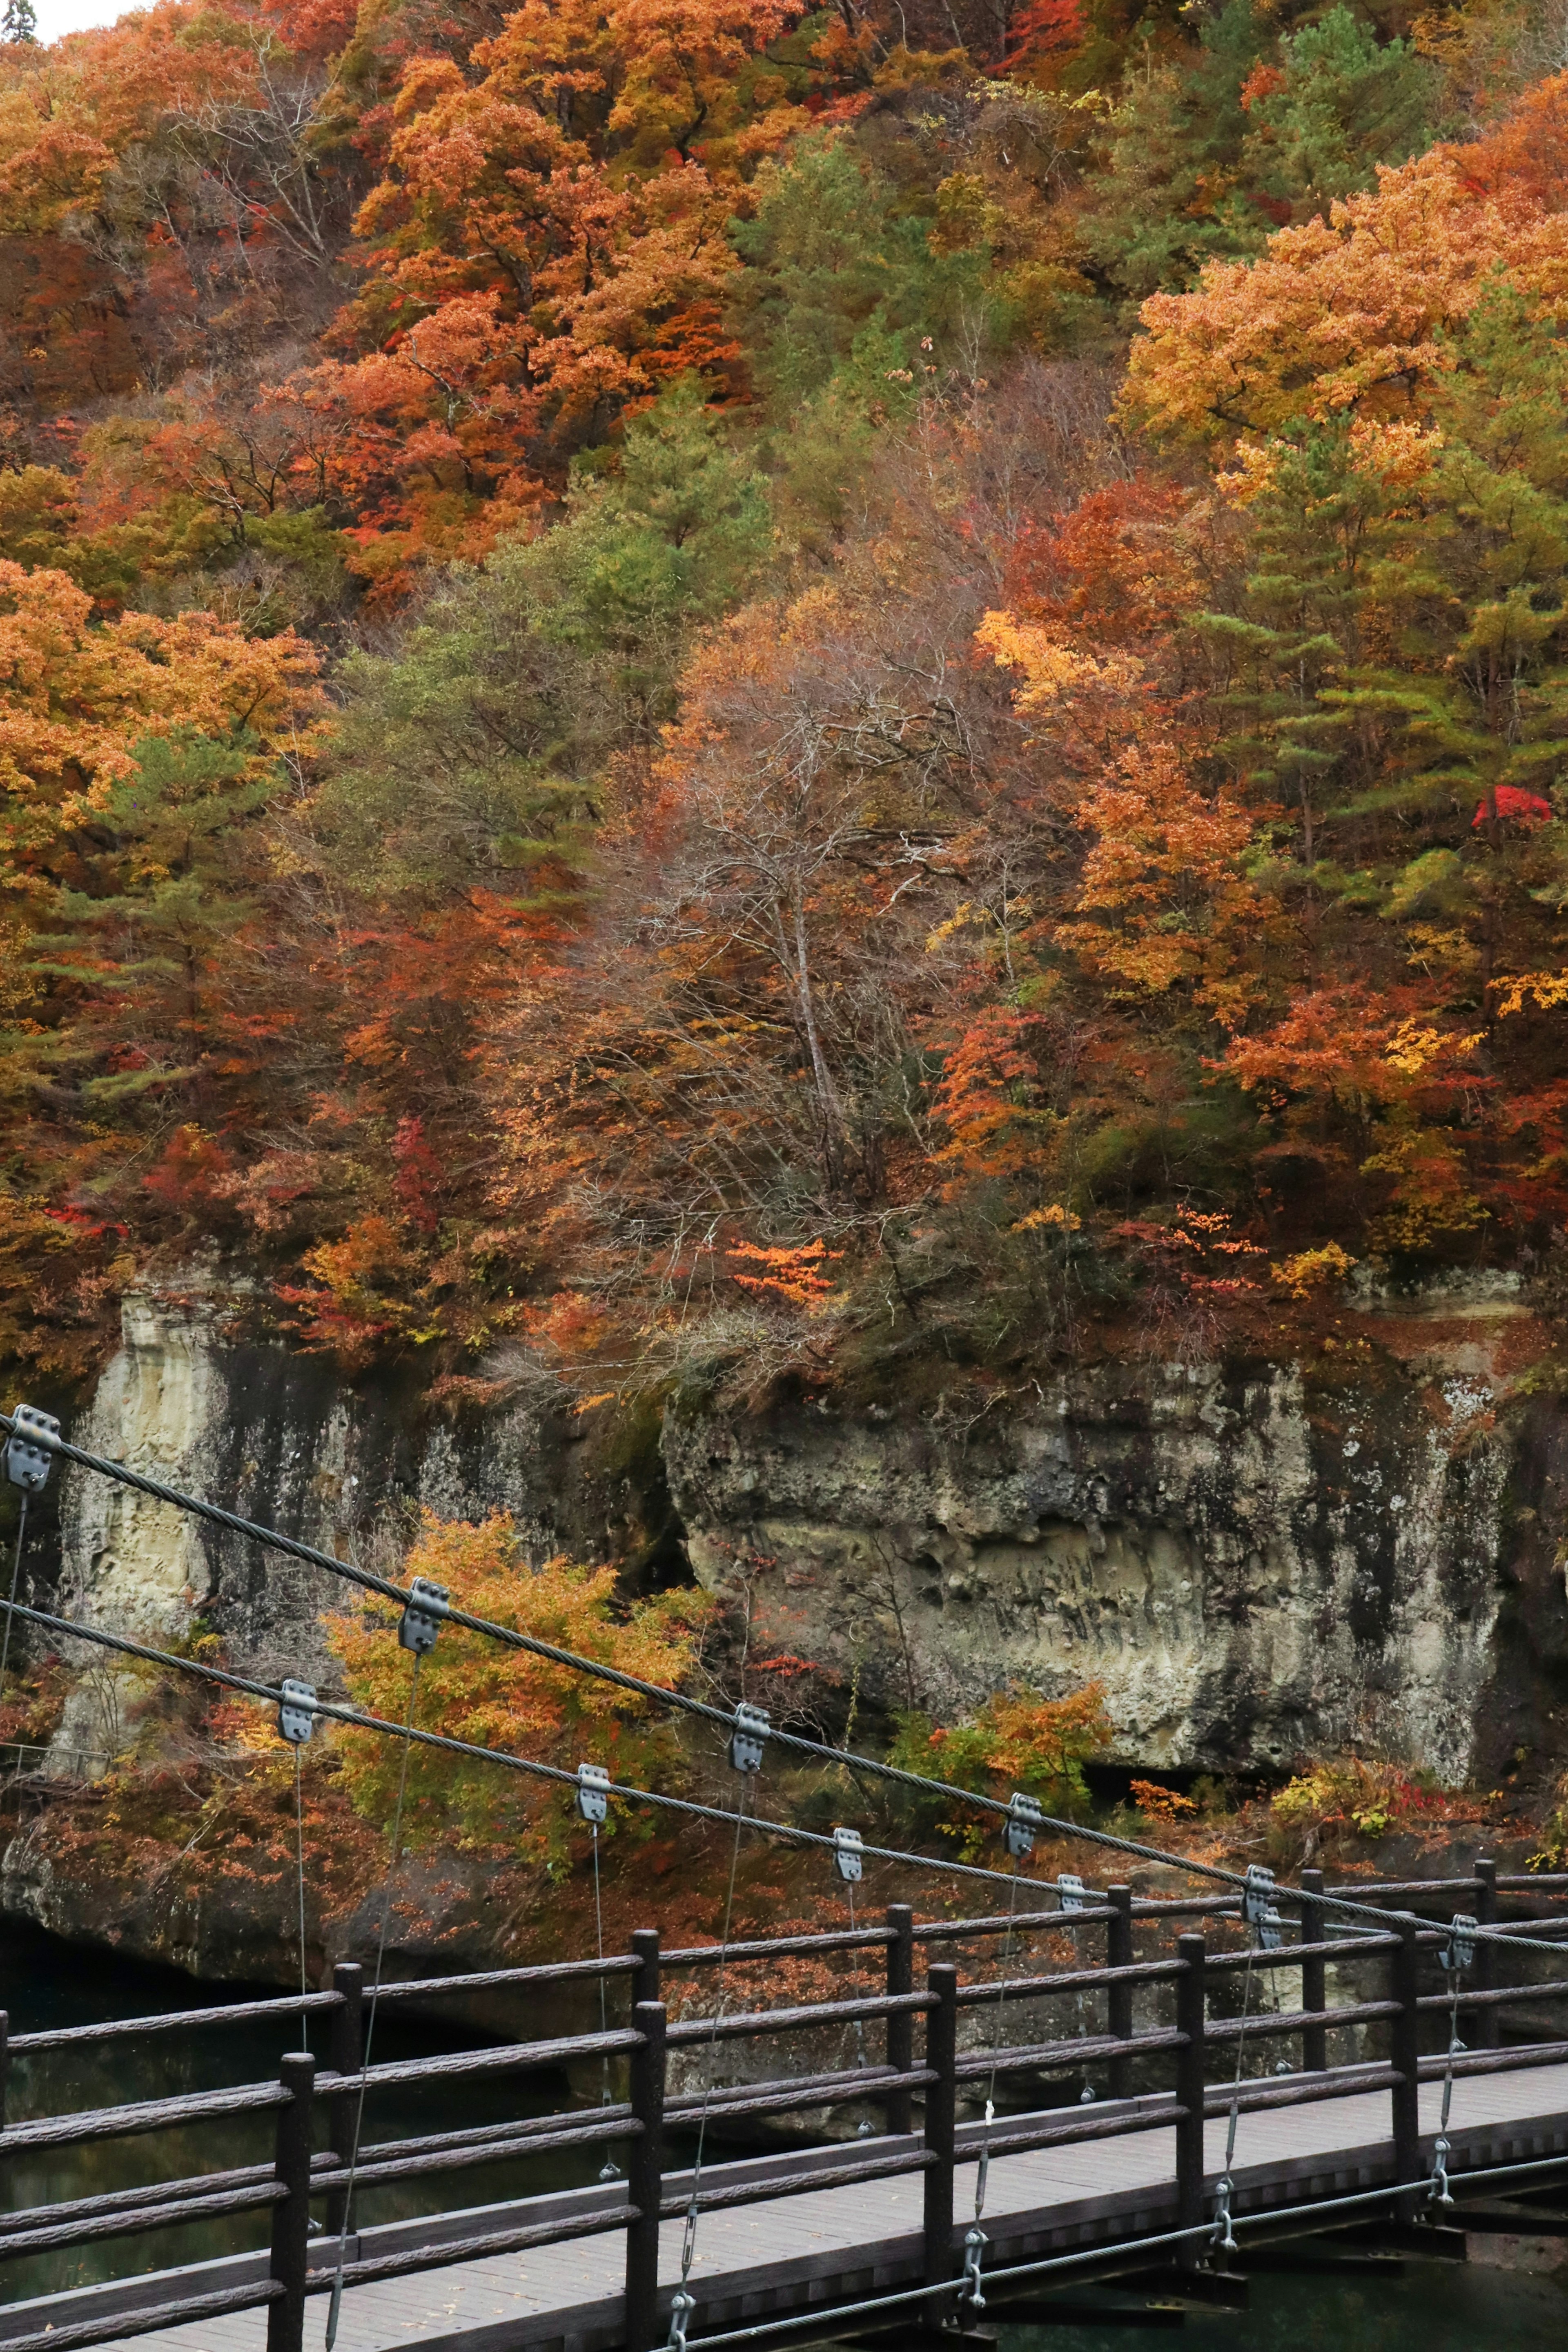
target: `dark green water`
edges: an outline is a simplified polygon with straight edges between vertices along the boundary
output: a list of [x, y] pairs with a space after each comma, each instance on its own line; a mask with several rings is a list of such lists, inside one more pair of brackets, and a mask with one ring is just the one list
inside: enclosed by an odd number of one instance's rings
[[[275, 2079], [282, 2053], [303, 2046], [298, 2012], [285, 2012], [276, 2023], [228, 2025], [16, 2057], [6, 2103], [10, 2122]], [[16, 2035], [264, 1997], [277, 1990], [194, 1983], [187, 1977], [70, 1946], [23, 1927], [7, 1927], [0, 1936], [0, 2000]], [[0, 2166], [0, 2190], [8, 2210], [271, 2160], [275, 2118], [265, 2113], [18, 2158]], [[268, 2218], [249, 2214], [10, 2262], [0, 2268], [0, 2301], [12, 2301], [105, 2279], [246, 2250], [267, 2243]], [[582, 2105], [584, 2085], [535, 2073], [467, 2081], [460, 2085], [383, 2093], [366, 2103], [365, 2143], [504, 2121]], [[452, 2210], [584, 2183], [597, 2177], [603, 2150], [558, 2152], [371, 2189], [357, 2200], [358, 2218], [366, 2226], [423, 2211]], [[390, 2005], [374, 2032], [375, 2063], [481, 2046], [489, 2038]], [[518, 1992], [514, 2032], [517, 2038], [580, 2028], [591, 2021], [541, 2014], [537, 1997]], [[325, 2059], [325, 2022], [311, 2019], [317, 2059]]]
[[1479, 2264], [1408, 2262], [1401, 2280], [1365, 2284], [1352, 2280], [1271, 2275], [1254, 2279], [1247, 2314], [1189, 2314], [1181, 2331], [1152, 2333], [1126, 2328], [1000, 2326], [1000, 2352], [1112, 2352], [1112, 2348], [1168, 2344], [1180, 2352], [1562, 2352], [1568, 2344], [1568, 2290], [1553, 2277], [1531, 2276]]

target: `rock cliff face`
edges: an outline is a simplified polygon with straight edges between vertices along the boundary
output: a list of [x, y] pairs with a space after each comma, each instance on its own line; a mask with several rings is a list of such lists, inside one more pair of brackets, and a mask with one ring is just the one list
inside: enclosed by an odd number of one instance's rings
[[[77, 1444], [361, 1564], [390, 1570], [398, 1564], [423, 1507], [450, 1517], [511, 1510], [531, 1554], [541, 1559], [562, 1549], [593, 1559], [636, 1557], [655, 1548], [663, 1528], [646, 1517], [665, 1508], [654, 1433], [630, 1470], [640, 1433], [611, 1432], [595, 1444], [565, 1416], [515, 1403], [458, 1423], [422, 1409], [416, 1393], [384, 1382], [361, 1389], [340, 1381], [320, 1360], [235, 1339], [234, 1299], [195, 1282], [126, 1301], [121, 1342], [85, 1412], [67, 1428]], [[87, 1472], [68, 1466], [57, 1481], [57, 1547], [43, 1537], [28, 1550], [29, 1585], [37, 1597], [56, 1593], [63, 1612], [156, 1643], [188, 1634], [198, 1619], [219, 1632], [239, 1669], [271, 1680], [287, 1673], [322, 1680], [329, 1669], [319, 1620], [348, 1598], [342, 1582]], [[55, 1740], [51, 1761], [61, 1774], [87, 1773], [114, 1747], [121, 1679], [100, 1664], [85, 1674]]]
[[[516, 1402], [450, 1421], [391, 1384], [345, 1385], [318, 1360], [233, 1339], [225, 1301], [194, 1285], [127, 1305], [123, 1344], [74, 1432], [84, 1443], [369, 1565], [394, 1565], [421, 1504], [453, 1517], [511, 1508], [533, 1553], [689, 1565], [711, 1587], [746, 1580], [757, 1635], [835, 1669], [863, 1707], [960, 1710], [1016, 1676], [1054, 1692], [1099, 1677], [1128, 1763], [1274, 1768], [1359, 1742], [1461, 1780], [1555, 1756], [1557, 1693], [1568, 1681], [1568, 1609], [1555, 1552], [1568, 1456], [1560, 1406], [1514, 1386], [1549, 1343], [1500, 1278], [1409, 1298], [1363, 1297], [1314, 1364], [1106, 1365], [987, 1391], [958, 1377], [925, 1404], [873, 1402], [855, 1412], [800, 1402], [758, 1413], [671, 1410], [659, 1435]], [[79, 1473], [61, 1481], [59, 1559], [29, 1558], [31, 1588], [96, 1621], [163, 1639], [211, 1623], [246, 1670], [326, 1675], [319, 1616], [343, 1601], [340, 1585]], [[56, 1772], [91, 1776], [113, 1747], [121, 1693], [112, 1671], [85, 1671], [54, 1746]], [[46, 1918], [72, 1903], [19, 1845], [6, 1862], [6, 1899]]]
[[1368, 1297], [1311, 1377], [1298, 1366], [1105, 1367], [921, 1414], [883, 1407], [855, 1423], [821, 1408], [747, 1422], [671, 1418], [664, 1441], [673, 1496], [695, 1572], [716, 1588], [744, 1570], [767, 1637], [840, 1669], [871, 1703], [951, 1713], [975, 1705], [1010, 1674], [1055, 1694], [1096, 1676], [1103, 1683], [1123, 1756], [1155, 1765], [1274, 1768], [1354, 1745], [1431, 1767], [1449, 1780], [1498, 1772], [1522, 1741], [1552, 1743], [1553, 1676], [1568, 1663], [1568, 1614], [1550, 1539], [1560, 1514], [1561, 1414], [1511, 1401], [1511, 1378], [1544, 1343], [1505, 1281], [1495, 1277], [1415, 1299]]
[[[946, 1716], [973, 1706], [1010, 1674], [1056, 1695], [1093, 1676], [1103, 1681], [1124, 1755], [1162, 1766], [1283, 1765], [1298, 1755], [1367, 1741], [1461, 1779], [1471, 1768], [1497, 1670], [1511, 1446], [1495, 1426], [1460, 1448], [1408, 1399], [1313, 1408], [1298, 1374], [1272, 1369], [1250, 1376], [1205, 1369], [1158, 1373], [1131, 1395], [1121, 1377], [1061, 1381], [1002, 1425], [848, 1428], [831, 1419], [677, 1427], [669, 1439], [672, 1484], [696, 1572], [716, 1586], [753, 1559], [753, 1607], [790, 1648], [858, 1677], [863, 1698], [888, 1707], [918, 1703]], [[1458, 1414], [1475, 1416], [1474, 1392], [1455, 1386]]]

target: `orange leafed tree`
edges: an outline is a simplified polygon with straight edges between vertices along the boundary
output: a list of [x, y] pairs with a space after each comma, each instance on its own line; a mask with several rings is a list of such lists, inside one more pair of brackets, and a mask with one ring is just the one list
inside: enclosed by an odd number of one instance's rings
[[[1139, 314], [1146, 332], [1134, 346], [1123, 406], [1157, 434], [1199, 441], [1272, 430], [1303, 415], [1321, 419], [1347, 407], [1397, 415], [1420, 404], [1422, 387], [1450, 362], [1441, 335], [1468, 316], [1500, 273], [1545, 318], [1568, 318], [1568, 218], [1530, 164], [1531, 137], [1511, 134], [1474, 149], [1442, 146], [1380, 176], [1376, 190], [1333, 205], [1330, 216], [1282, 230], [1256, 262], [1210, 263], [1193, 293], [1153, 295]], [[1563, 101], [1562, 77], [1537, 100], [1537, 111], [1555, 125]]]
[[326, 362], [299, 379], [298, 396], [340, 428], [333, 479], [374, 525], [366, 561], [402, 586], [413, 554], [477, 552], [540, 499], [552, 436], [556, 457], [601, 433], [622, 409], [692, 368], [723, 376], [739, 354], [720, 331], [719, 297], [736, 258], [725, 234], [741, 166], [779, 142], [793, 120], [775, 78], [750, 68], [789, 14], [773, 0], [622, 0], [609, 8], [534, 3], [475, 51], [476, 81], [444, 56], [412, 59], [402, 78], [384, 176], [365, 202], [357, 226], [370, 250], [371, 278], [344, 330], [372, 347], [355, 361]]
[[[675, 1686], [690, 1673], [709, 1605], [702, 1594], [684, 1590], [614, 1610], [615, 1571], [580, 1567], [560, 1557], [531, 1569], [510, 1516], [499, 1515], [476, 1526], [428, 1516], [403, 1568], [447, 1587], [455, 1602], [479, 1615], [659, 1685]], [[612, 1778], [667, 1780], [679, 1757], [675, 1738], [657, 1704], [588, 1675], [449, 1625], [420, 1671], [420, 1719], [476, 1746], [518, 1753], [572, 1770], [584, 1759], [610, 1767]], [[563, 1792], [512, 1772], [415, 1748], [410, 1755], [404, 1822], [412, 1844], [427, 1844], [455, 1826], [465, 1843], [484, 1853], [517, 1854], [557, 1868], [566, 1861], [575, 1817]], [[396, 1614], [375, 1605], [364, 1614], [333, 1620], [329, 1635], [358, 1706], [401, 1721], [408, 1706], [410, 1659], [391, 1636]], [[401, 1765], [395, 1746], [346, 1732], [340, 1742], [345, 1779], [356, 1809], [390, 1822]]]

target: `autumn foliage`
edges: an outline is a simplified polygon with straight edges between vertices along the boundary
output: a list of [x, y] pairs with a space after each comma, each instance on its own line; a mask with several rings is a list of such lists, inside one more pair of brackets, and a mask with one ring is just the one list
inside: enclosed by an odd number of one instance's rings
[[1568, 82], [1479, 5], [1418, 25], [1233, 0], [1188, 22], [1071, 5], [791, 8], [748, 0], [533, 0], [517, 8], [159, 4], [108, 30], [0, 55], [0, 1344], [33, 1374], [73, 1379], [99, 1361], [127, 1286], [205, 1257], [246, 1277], [243, 1320], [360, 1372], [395, 1359], [452, 1409], [523, 1393], [565, 1411], [714, 1382], [883, 1385], [938, 1359], [991, 1376], [1088, 1347], [1197, 1354], [1291, 1317], [1305, 1334], [1361, 1266], [1535, 1265], [1568, 1210], [1562, 768], [1568, 530]]
[[[422, 1666], [415, 1719], [480, 1748], [519, 1753], [573, 1773], [584, 1759], [609, 1768], [612, 1779], [666, 1784], [679, 1757], [671, 1727], [651, 1701], [450, 1626]], [[703, 1597], [685, 1591], [636, 1605], [625, 1618], [613, 1612], [614, 1570], [582, 1568], [559, 1558], [530, 1570], [510, 1517], [501, 1515], [476, 1526], [427, 1518], [403, 1570], [445, 1586], [456, 1606], [665, 1687], [684, 1681], [693, 1664], [695, 1637], [708, 1612]], [[575, 1819], [557, 1786], [417, 1746], [410, 1750], [403, 1819], [405, 1839], [414, 1850], [447, 1835], [482, 1853], [560, 1868]], [[397, 1617], [378, 1607], [333, 1621], [329, 1634], [356, 1705], [399, 1723], [408, 1715], [413, 1659], [388, 1636]], [[355, 1808], [384, 1829], [393, 1817], [401, 1764], [399, 1745], [344, 1730], [340, 1741], [340, 1778]], [[623, 1825], [644, 1837], [653, 1825], [637, 1811]], [[605, 1836], [623, 1826], [619, 1806]]]

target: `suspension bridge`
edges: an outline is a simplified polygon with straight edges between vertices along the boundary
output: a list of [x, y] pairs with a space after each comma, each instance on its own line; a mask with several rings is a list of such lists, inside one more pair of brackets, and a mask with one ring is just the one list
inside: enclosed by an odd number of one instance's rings
[[[384, 1976], [390, 1876], [373, 1971], [340, 1964], [329, 1986], [274, 1999], [10, 2037], [9, 2059], [174, 2033], [194, 2053], [221, 2026], [275, 2024], [285, 2053], [269, 2080], [62, 2114], [0, 2115], [0, 2159], [64, 2162], [132, 2139], [154, 2152], [144, 2185], [17, 2207], [0, 2221], [0, 2255], [11, 2261], [116, 2242], [124, 2268], [103, 2283], [0, 2305], [0, 2352], [61, 2352], [134, 2341], [176, 2352], [601, 2352], [821, 2343], [985, 2345], [1002, 2320], [1178, 2327], [1189, 2310], [1243, 2303], [1258, 2269], [1350, 2264], [1382, 2276], [1406, 2253], [1459, 2260], [1476, 2231], [1568, 2236], [1568, 2043], [1555, 2030], [1568, 1875], [1503, 1876], [1482, 1860], [1464, 1878], [1334, 1887], [1307, 1870], [1292, 1886], [1046, 1817], [1037, 1802], [945, 1792], [997, 1817], [1006, 1870], [874, 1846], [846, 1824], [827, 1836], [754, 1809], [769, 1746], [846, 1760], [746, 1706], [716, 1709], [463, 1613], [436, 1586], [402, 1588], [69, 1445], [44, 1414], [0, 1415], [7, 1473], [26, 1499], [61, 1456], [323, 1566], [397, 1602], [411, 1667], [407, 1719], [388, 1723], [288, 1680], [275, 1688], [19, 1602], [15, 1566], [6, 1629], [14, 1621], [191, 1673], [267, 1703], [297, 1756], [321, 1715], [409, 1747], [421, 1739], [559, 1782], [594, 1840], [611, 1801], [653, 1803], [759, 1835], [824, 1850], [852, 1916], [843, 1930], [744, 1941], [666, 1950], [651, 1927], [624, 1952], [407, 1982]], [[630, 1685], [718, 1726], [742, 1796], [731, 1809], [452, 1741], [415, 1723], [419, 1663], [449, 1622]], [[514, 1994], [528, 2008], [587, 1989], [600, 2025], [421, 2059], [375, 2060], [377, 2014], [477, 1994]], [[1044, 1830], [1122, 1861], [1200, 1877], [1215, 1891], [1177, 1898], [1024, 1872]], [[995, 1910], [934, 1919], [896, 1903], [873, 1925], [852, 1911], [868, 1859], [989, 1890]], [[444, 2210], [453, 2175], [525, 2158], [559, 2165], [563, 2185], [504, 2201]], [[498, 2084], [516, 2088], [516, 2116], [453, 2126], [436, 2105]], [[830, 1990], [792, 2003], [757, 2000], [786, 1962], [812, 1963]], [[225, 2165], [220, 2146], [241, 2119], [272, 2134], [270, 2159]], [[191, 2231], [191, 2260], [137, 2271], [136, 2239]], [[377, 2137], [386, 2100], [430, 2104], [432, 2128]], [[369, 2227], [358, 2201], [392, 2186], [419, 2211]], [[267, 2242], [252, 2251], [197, 2258], [216, 2228]], [[596, 2105], [574, 2088], [585, 2065], [603, 2081]], [[856, 1769], [937, 1789], [865, 1757]], [[598, 2179], [565, 2185], [602, 2151]]]

